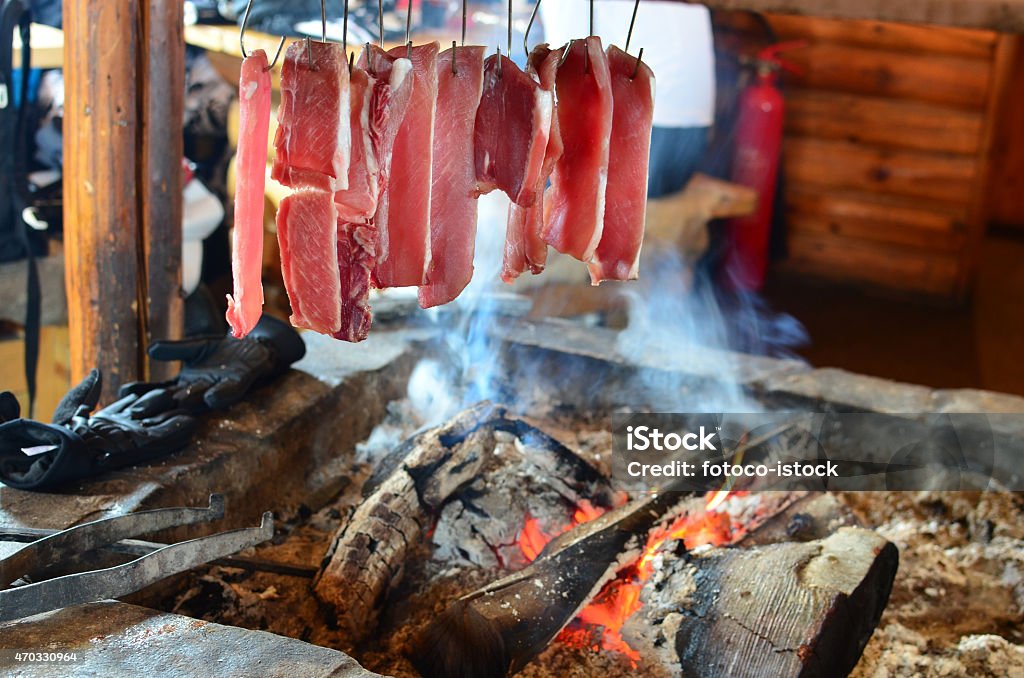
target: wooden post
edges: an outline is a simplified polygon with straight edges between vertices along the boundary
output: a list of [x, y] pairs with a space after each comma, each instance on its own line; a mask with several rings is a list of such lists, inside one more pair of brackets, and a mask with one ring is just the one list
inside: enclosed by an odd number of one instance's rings
[[182, 316], [180, 293], [183, 54], [181, 3], [170, 0], [150, 0], [142, 4], [130, 0], [63, 0], [65, 40], [64, 69], [66, 82], [64, 208], [67, 294], [73, 382], [93, 367], [101, 368], [104, 378], [103, 402], [110, 402], [121, 384], [146, 377], [145, 345], [149, 336], [172, 337], [180, 335]]
[[138, 204], [136, 189], [138, 122], [137, 59], [138, 3], [127, 0], [65, 0], [62, 7], [65, 38], [64, 66], [66, 97], [64, 125], [64, 215], [66, 276], [72, 381], [77, 382], [91, 367], [101, 368], [104, 378], [103, 402], [109, 402], [120, 384], [141, 377], [138, 281], [141, 269]]
[[[143, 107], [139, 184], [142, 189], [141, 219], [142, 239], [145, 255], [145, 277], [141, 279], [145, 286], [146, 312], [142, 335], [147, 343], [155, 339], [180, 338], [184, 325], [181, 283], [182, 219], [182, 173], [180, 160], [183, 156], [184, 48], [183, 3], [179, 0], [149, 0], [142, 3], [144, 37], [138, 77], [141, 86]], [[151, 362], [147, 376], [152, 381], [167, 380], [178, 370], [170, 363]]]

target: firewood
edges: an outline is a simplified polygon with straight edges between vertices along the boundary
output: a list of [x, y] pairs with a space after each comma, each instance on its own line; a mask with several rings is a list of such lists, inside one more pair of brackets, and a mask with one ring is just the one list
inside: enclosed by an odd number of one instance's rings
[[603, 476], [592, 466], [544, 432], [487, 402], [461, 413], [442, 426], [419, 433], [403, 443], [380, 464], [364, 488], [364, 499], [337, 533], [313, 584], [316, 597], [338, 610], [337, 621], [354, 645], [371, 633], [390, 590], [401, 582], [407, 562], [425, 539], [438, 514], [455, 494], [481, 476], [486, 476], [506, 461], [494, 455], [496, 431], [507, 431], [544, 458], [533, 459], [566, 492], [593, 500], [596, 505], [610, 507], [614, 499]]
[[651, 495], [609, 512], [558, 537], [549, 543], [534, 562], [522, 570], [461, 597], [427, 628], [418, 641], [410, 659], [424, 678], [473, 678], [481, 676], [502, 676], [514, 674], [537, 656], [593, 596], [623, 567], [636, 560], [650, 530], [658, 523], [674, 515], [686, 494], [678, 492], [665, 492], [658, 495]]
[[855, 666], [887, 603], [898, 564], [897, 547], [872, 531], [844, 526], [825, 539], [800, 543], [782, 543], [743, 549], [716, 549], [688, 558], [664, 558], [662, 566], [645, 585], [641, 595], [642, 607], [623, 628], [623, 635], [646, 661], [674, 668], [679, 675], [700, 678], [727, 675], [739, 678], [769, 676], [785, 677], [846, 676]]

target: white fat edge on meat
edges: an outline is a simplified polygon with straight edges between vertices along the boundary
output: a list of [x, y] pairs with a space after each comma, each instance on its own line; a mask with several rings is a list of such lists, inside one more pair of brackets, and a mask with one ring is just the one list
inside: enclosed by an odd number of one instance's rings
[[[610, 90], [611, 78], [607, 63], [607, 58], [600, 46], [600, 39], [596, 36], [592, 36], [586, 39], [585, 47], [588, 51], [595, 70], [595, 82], [597, 82], [596, 72], [599, 65], [603, 65], [603, 71], [609, 86], [608, 90], [604, 93], [608, 100], [609, 107], [608, 126], [608, 134], [602, 135], [602, 147], [601, 152], [604, 159], [603, 166], [599, 169], [595, 214], [600, 215], [596, 220], [594, 231], [590, 241], [584, 252], [584, 262], [592, 260], [604, 230], [604, 218], [606, 202], [607, 179], [610, 147], [611, 127], [614, 112], [613, 108], [614, 104]], [[597, 53], [596, 57], [593, 52]]]
[[350, 164], [351, 148], [351, 108], [350, 85], [347, 67], [347, 59], [343, 59], [343, 64], [339, 71], [339, 103], [336, 148], [333, 160], [333, 168], [335, 175], [333, 190], [345, 190], [349, 188], [348, 176]]
[[552, 92], [543, 88], [538, 86], [534, 93], [534, 100], [535, 121], [540, 128], [543, 142], [543, 149], [547, 147], [554, 111], [554, 97]]
[[373, 95], [377, 79], [367, 72], [367, 80], [360, 117], [360, 124], [362, 132], [362, 138], [368, 183], [369, 188], [374, 199], [374, 205], [376, 205], [378, 196], [378, 166], [376, 154], [373, 149], [372, 136], [370, 130], [370, 112], [372, 107]]
[[[424, 284], [432, 261], [431, 234], [431, 227], [430, 218], [432, 207], [432, 189], [427, 194], [426, 201], [427, 227], [425, 230], [425, 248], [423, 276]], [[437, 99], [437, 94], [436, 69], [435, 72], [435, 84], [430, 109], [430, 137], [429, 146], [432, 156], [433, 152], [434, 138], [434, 124], [436, 115]], [[432, 187], [433, 178], [432, 165], [432, 157], [426, 164], [428, 179], [427, 184]]]

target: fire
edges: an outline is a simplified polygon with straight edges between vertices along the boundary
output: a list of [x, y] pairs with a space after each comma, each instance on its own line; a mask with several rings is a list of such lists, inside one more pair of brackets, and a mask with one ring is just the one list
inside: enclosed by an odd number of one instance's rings
[[[628, 658], [634, 669], [640, 660], [640, 654], [627, 643], [620, 633], [627, 620], [641, 608], [640, 594], [644, 584], [654, 573], [654, 561], [661, 546], [669, 540], [682, 540], [688, 550], [706, 544], [719, 545], [733, 541], [742, 530], [733, 525], [729, 513], [717, 511], [729, 498], [743, 493], [724, 488], [709, 495], [704, 512], [681, 516], [668, 526], [654, 530], [649, 536], [640, 558], [601, 590], [597, 595], [559, 635], [558, 640], [575, 647], [617, 652]], [[534, 560], [552, 539], [576, 526], [599, 516], [604, 512], [584, 500], [575, 510], [570, 523], [551, 535], [544, 533], [536, 519], [527, 516], [519, 538], [521, 551], [528, 561]]]

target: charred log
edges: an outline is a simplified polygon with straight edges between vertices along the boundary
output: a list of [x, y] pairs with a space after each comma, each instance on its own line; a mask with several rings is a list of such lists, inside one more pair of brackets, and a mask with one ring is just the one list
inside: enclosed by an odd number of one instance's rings
[[763, 676], [812, 678], [847, 675], [855, 666], [886, 605], [898, 565], [897, 547], [871, 531], [846, 526], [825, 539], [801, 543], [783, 543], [744, 549], [715, 549], [692, 558], [665, 559], [665, 564], [647, 583], [640, 597], [644, 607], [626, 623], [623, 634], [646, 660], [664, 665], [687, 677], [707, 678], [724, 675], [753, 678]]
[[534, 562], [524, 569], [460, 598], [423, 632], [410, 659], [425, 678], [466, 678], [513, 675], [536, 657], [612, 576], [637, 558], [648, 534], [654, 526], [675, 513], [685, 495], [667, 492], [637, 501], [609, 512], [562, 535], [549, 543]]
[[611, 507], [612, 495], [603, 476], [580, 457], [548, 435], [524, 421], [508, 416], [503, 409], [485, 402], [458, 415], [443, 426], [422, 432], [405, 441], [382, 463], [364, 489], [364, 499], [334, 538], [314, 585], [317, 598], [339, 610], [337, 622], [355, 644], [373, 630], [390, 590], [400, 583], [413, 550], [419, 548], [441, 514], [448, 515], [454, 510], [479, 511], [481, 540], [494, 542], [486, 510], [481, 509], [487, 497], [479, 498], [478, 485], [495, 475], [508, 460], [494, 453], [500, 431], [511, 435], [535, 452], [529, 455], [531, 466], [547, 477], [557, 494], [571, 504], [586, 496], [602, 506]]

